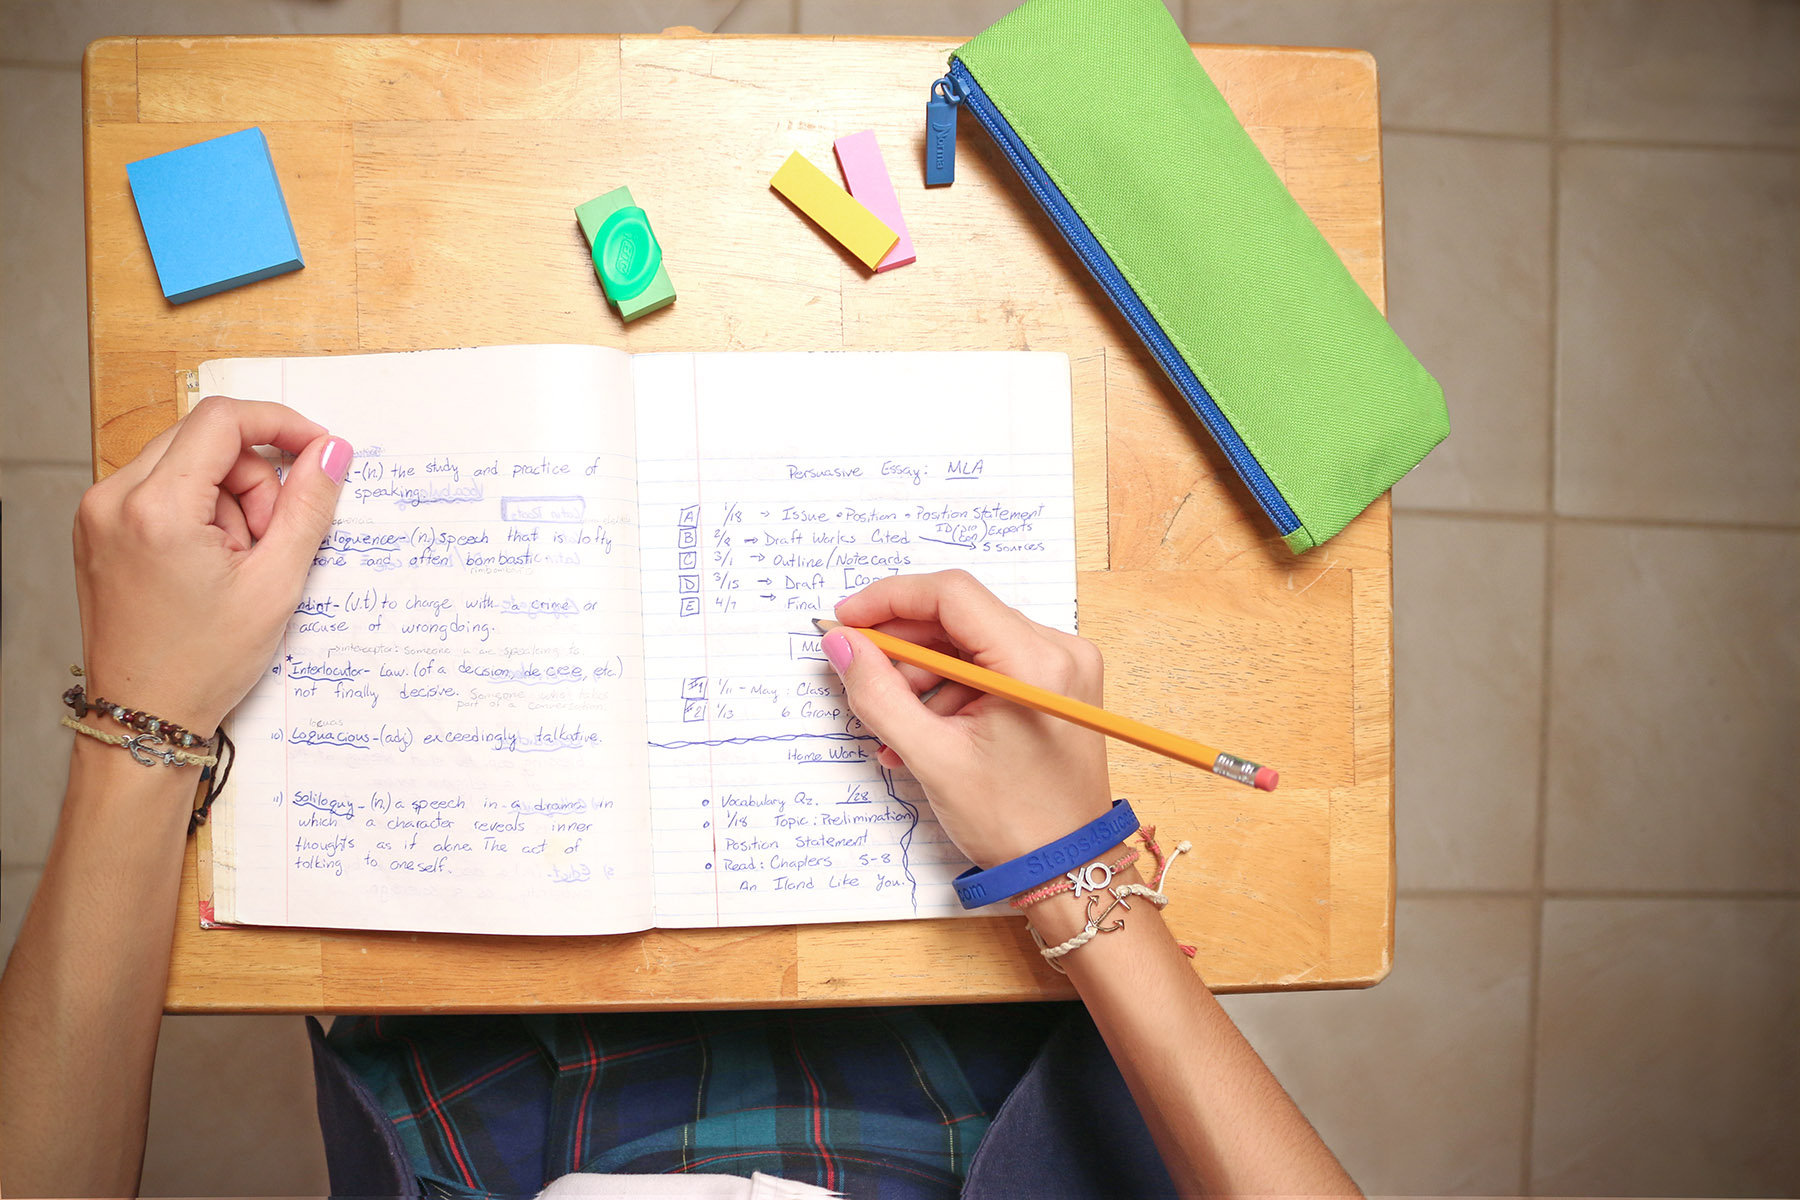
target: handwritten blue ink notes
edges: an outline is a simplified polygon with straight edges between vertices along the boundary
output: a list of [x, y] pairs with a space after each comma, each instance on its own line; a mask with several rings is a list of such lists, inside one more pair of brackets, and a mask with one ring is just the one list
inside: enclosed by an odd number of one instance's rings
[[304, 264], [263, 131], [254, 127], [127, 164], [131, 189], [164, 295], [175, 304], [302, 268]]

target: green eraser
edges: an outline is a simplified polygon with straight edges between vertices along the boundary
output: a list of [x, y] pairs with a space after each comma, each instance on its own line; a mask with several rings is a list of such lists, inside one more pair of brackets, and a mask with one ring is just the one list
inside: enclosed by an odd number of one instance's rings
[[619, 187], [574, 209], [607, 299], [627, 322], [665, 306], [675, 300], [675, 293], [662, 262], [662, 253], [646, 214], [636, 205], [628, 188]]

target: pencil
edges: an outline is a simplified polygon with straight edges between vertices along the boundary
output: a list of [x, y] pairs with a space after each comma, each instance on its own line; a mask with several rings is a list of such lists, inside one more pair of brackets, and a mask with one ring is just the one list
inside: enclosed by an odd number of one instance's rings
[[[1270, 792], [1278, 784], [1278, 771], [1109, 711], [873, 629], [853, 627], [891, 658], [928, 670], [940, 676], [1188, 764], [1201, 767], [1227, 779]], [[836, 620], [816, 618], [813, 623], [823, 633], [843, 626]]]

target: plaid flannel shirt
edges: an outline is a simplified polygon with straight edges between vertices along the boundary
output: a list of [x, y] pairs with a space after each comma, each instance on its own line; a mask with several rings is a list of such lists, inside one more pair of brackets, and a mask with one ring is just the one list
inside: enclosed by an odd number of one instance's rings
[[1066, 1006], [1010, 1005], [938, 1010], [899, 1008], [594, 1015], [339, 1018], [327, 1041], [373, 1091], [392, 1120], [426, 1193], [451, 1197], [532, 1195], [565, 1172], [769, 1174], [881, 1200], [955, 1197], [990, 1118]]

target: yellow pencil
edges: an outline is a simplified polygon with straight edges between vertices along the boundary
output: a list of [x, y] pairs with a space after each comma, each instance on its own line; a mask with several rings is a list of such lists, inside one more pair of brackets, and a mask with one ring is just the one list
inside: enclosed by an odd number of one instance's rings
[[[855, 628], [892, 659], [914, 665], [943, 677], [1171, 758], [1203, 768], [1228, 779], [1271, 792], [1278, 784], [1278, 771], [1123, 716], [872, 629]], [[841, 627], [842, 622], [819, 618], [813, 622], [822, 633]]]

